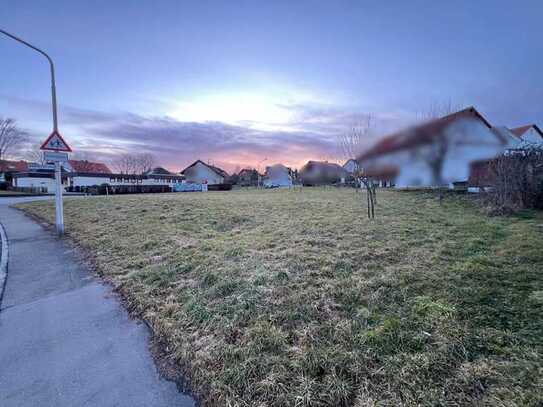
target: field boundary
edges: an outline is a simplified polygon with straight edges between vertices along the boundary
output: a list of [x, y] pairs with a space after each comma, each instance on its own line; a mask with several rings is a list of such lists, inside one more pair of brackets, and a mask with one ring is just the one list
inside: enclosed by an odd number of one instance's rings
[[[167, 346], [164, 339], [158, 334], [149, 320], [144, 317], [142, 313], [135, 310], [127, 294], [110, 278], [100, 270], [96, 262], [94, 253], [88, 249], [84, 247], [78, 239], [67, 232], [62, 239], [78, 253], [79, 260], [85, 263], [94, 278], [102, 284], [109, 287], [123, 308], [133, 320], [143, 323], [147, 329], [149, 334], [149, 349], [155, 366], [159, 374], [165, 379], [169, 381], [174, 382], [179, 392], [193, 398], [196, 407], [200, 407], [200, 399], [199, 394], [193, 391], [187, 372], [178, 362], [172, 360], [169, 356], [166, 350]], [[31, 212], [25, 208], [21, 208], [16, 206], [10, 206], [17, 210], [49, 232], [53, 232], [55, 225], [45, 218]], [[179, 368], [183, 370], [178, 371]]]
[[1, 241], [0, 264], [0, 309], [1, 311], [1, 306], [6, 283], [7, 279], [8, 266], [9, 252], [9, 248], [7, 236], [5, 229], [2, 223], [0, 223], [0, 237]]

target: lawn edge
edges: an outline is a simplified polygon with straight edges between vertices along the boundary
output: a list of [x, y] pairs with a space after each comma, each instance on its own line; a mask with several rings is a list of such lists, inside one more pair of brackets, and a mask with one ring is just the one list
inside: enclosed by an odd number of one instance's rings
[[[171, 358], [167, 351], [167, 344], [165, 338], [161, 338], [156, 332], [151, 323], [132, 307], [129, 298], [122, 290], [122, 286], [117, 286], [111, 280], [107, 278], [101, 273], [91, 250], [84, 248], [68, 231], [64, 236], [66, 241], [78, 252], [80, 261], [84, 262], [95, 278], [99, 279], [100, 282], [109, 286], [130, 318], [142, 323], [146, 326], [150, 335], [148, 345], [148, 349], [153, 359], [154, 364], [160, 376], [164, 379], [175, 383], [179, 392], [191, 396], [195, 402], [195, 407], [202, 407], [202, 398], [199, 393], [193, 391], [191, 386], [189, 377], [183, 375], [188, 372], [178, 363]], [[42, 217], [16, 206], [11, 206], [18, 210], [48, 231], [53, 231], [54, 225]], [[0, 222], [0, 233], [2, 233], [3, 226]], [[174, 369], [179, 368], [180, 372]]]
[[1, 311], [1, 306], [7, 280], [8, 267], [9, 255], [9, 246], [8, 241], [7, 234], [4, 227], [2, 223], [0, 223], [0, 235], [1, 243], [0, 266], [0, 309]]

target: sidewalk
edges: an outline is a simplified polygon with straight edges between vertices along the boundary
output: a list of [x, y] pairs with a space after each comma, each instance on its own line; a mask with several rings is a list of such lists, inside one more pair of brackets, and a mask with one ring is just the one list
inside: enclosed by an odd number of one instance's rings
[[0, 220], [7, 233], [9, 245], [9, 259], [7, 281], [0, 311], [0, 406], [194, 406], [192, 399], [178, 392], [175, 384], [160, 378], [148, 349], [149, 334], [145, 325], [131, 320], [109, 288], [92, 277], [84, 265], [77, 260], [77, 253], [66, 244], [18, 211], [7, 206], [12, 200], [0, 200]]

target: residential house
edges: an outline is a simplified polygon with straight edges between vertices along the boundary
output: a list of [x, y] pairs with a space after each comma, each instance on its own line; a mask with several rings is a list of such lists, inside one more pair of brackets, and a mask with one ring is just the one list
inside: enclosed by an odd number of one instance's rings
[[11, 184], [12, 180], [12, 176], [14, 173], [28, 171], [28, 163], [22, 160], [16, 161], [4, 160], [0, 160], [0, 183], [7, 183]]
[[[55, 193], [56, 189], [55, 174], [54, 166], [50, 165], [39, 166], [35, 165], [28, 165], [28, 169], [26, 171], [18, 172], [12, 174], [12, 186], [19, 188], [28, 188], [38, 190], [41, 192]], [[68, 172], [62, 167], [62, 183], [63, 189], [69, 186]]]
[[238, 184], [241, 186], [257, 186], [260, 178], [260, 175], [256, 169], [246, 168], [241, 170], [238, 174]]
[[[503, 126], [492, 128], [497, 132], [507, 141], [504, 153], [515, 153], [534, 146], [543, 147], [543, 134], [537, 125], [533, 124], [510, 129]], [[469, 190], [474, 192], [486, 188], [491, 187], [494, 181], [494, 176], [490, 170], [491, 160], [481, 160], [470, 163], [470, 174], [468, 182]]]
[[467, 181], [469, 177], [472, 163], [487, 160], [495, 157], [514, 145], [512, 137], [503, 135], [500, 129], [493, 127], [473, 106], [465, 109], [396, 133], [382, 139], [369, 149], [361, 154], [357, 159], [365, 173], [384, 185], [394, 185], [398, 187], [413, 187], [452, 186], [452, 182]]
[[263, 184], [266, 188], [287, 187], [291, 187], [293, 184], [292, 177], [293, 179], [293, 174], [291, 169], [281, 164], [276, 164], [271, 166], [267, 166], [264, 177]]
[[207, 164], [200, 160], [198, 160], [193, 163], [187, 167], [181, 172], [184, 176], [186, 181], [196, 183], [213, 185], [218, 184], [225, 184], [229, 175], [227, 172], [213, 165]]
[[[101, 163], [91, 162], [84, 160], [70, 160], [62, 167], [62, 177], [63, 189], [78, 192], [90, 187], [105, 185], [113, 187], [140, 186], [162, 186], [171, 190], [175, 184], [183, 182], [184, 178], [181, 174], [174, 174], [160, 167], [158, 167], [141, 175], [125, 174], [113, 174], [106, 165]], [[50, 164], [33, 164], [31, 163], [26, 165], [26, 170], [13, 173], [12, 178], [12, 186], [22, 188], [31, 188], [43, 190], [50, 193], [55, 193], [56, 185], [54, 178], [54, 166]]]
[[513, 134], [521, 141], [521, 146], [536, 145], [543, 146], [543, 132], [538, 126], [534, 124], [527, 125], [510, 129]]
[[326, 161], [309, 161], [300, 169], [299, 176], [304, 186], [326, 185], [329, 184], [344, 183], [348, 173], [343, 167], [335, 163], [330, 163]]
[[152, 180], [152, 183], [157, 184], [169, 184], [171, 185], [183, 182], [186, 178], [181, 174], [175, 174], [162, 167], [156, 167], [152, 169], [147, 171], [142, 175], [145, 175], [147, 180]]
[[173, 190], [174, 185], [184, 182], [184, 177], [179, 174], [159, 174], [149, 170], [147, 173], [139, 175], [140, 174], [90, 173], [81, 172], [68, 174], [68, 185], [71, 190], [77, 191], [83, 188], [87, 187], [105, 185], [113, 187], [132, 186], [160, 186], [169, 187], [165, 189]]

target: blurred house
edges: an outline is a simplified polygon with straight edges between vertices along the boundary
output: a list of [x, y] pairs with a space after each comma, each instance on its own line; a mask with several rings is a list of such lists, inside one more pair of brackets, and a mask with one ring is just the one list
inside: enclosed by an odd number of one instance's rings
[[263, 185], [268, 188], [285, 187], [291, 187], [293, 184], [293, 173], [291, 169], [281, 164], [277, 164], [270, 166], [266, 167], [265, 175], [264, 176]]
[[229, 176], [227, 172], [213, 165], [207, 164], [200, 160], [198, 160], [193, 163], [187, 167], [181, 172], [184, 176], [187, 182], [192, 182], [196, 183], [213, 185], [218, 184], [225, 184]]
[[354, 174], [359, 169], [359, 165], [357, 161], [354, 159], [352, 158], [348, 160], [343, 164], [343, 169], [349, 174]]
[[514, 131], [501, 127], [493, 127], [473, 106], [465, 109], [396, 133], [384, 138], [357, 158], [364, 172], [385, 186], [392, 185], [399, 187], [420, 187], [451, 186], [455, 182], [460, 182], [469, 180], [472, 163], [479, 162], [493, 158], [510, 148], [515, 148], [518, 144]]
[[259, 182], [260, 175], [256, 169], [246, 168], [241, 170], [238, 174], [238, 184], [241, 186], [257, 186]]
[[327, 185], [339, 183], [344, 183], [348, 173], [343, 167], [337, 164], [324, 161], [309, 161], [300, 169], [299, 176], [304, 186]]

